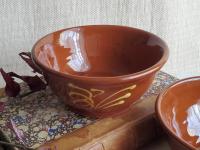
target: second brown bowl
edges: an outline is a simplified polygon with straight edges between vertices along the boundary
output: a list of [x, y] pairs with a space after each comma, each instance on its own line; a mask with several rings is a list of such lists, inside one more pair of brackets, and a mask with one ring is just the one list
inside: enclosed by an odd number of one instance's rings
[[172, 150], [195, 150], [200, 148], [200, 77], [192, 77], [190, 78], [184, 79], [177, 82], [172, 85], [162, 92], [159, 96], [157, 100], [156, 106], [156, 110], [158, 118], [161, 124], [168, 135], [168, 140]]
[[89, 26], [84, 26], [69, 28], [52, 33], [39, 40], [34, 46], [32, 50], [32, 58], [37, 67], [42, 71], [51, 88], [67, 105], [83, 114], [95, 117], [104, 117], [113, 115], [121, 112], [125, 110], [138, 99], [141, 97], [151, 84], [157, 71], [162, 67], [167, 60], [168, 56], [168, 49], [165, 43], [158, 37], [148, 32], [133, 28], [121, 26], [107, 25], [93, 25]]

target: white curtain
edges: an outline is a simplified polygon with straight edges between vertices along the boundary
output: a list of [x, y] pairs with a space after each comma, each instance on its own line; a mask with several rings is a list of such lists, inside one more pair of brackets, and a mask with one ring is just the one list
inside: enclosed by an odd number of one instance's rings
[[[16, 55], [21, 51], [30, 51], [33, 45], [38, 39], [46, 34], [56, 30], [73, 26], [91, 24], [110, 24], [125, 25], [140, 28], [155, 33], [166, 41], [170, 49], [170, 57], [168, 62], [163, 69], [165, 71], [180, 78], [191, 76], [200, 75], [200, 0], [119, 0], [0, 0], [0, 67], [3, 67], [7, 71], [15, 71], [20, 74], [31, 74], [31, 69]], [[0, 76], [0, 87], [4, 84], [2, 79]]]

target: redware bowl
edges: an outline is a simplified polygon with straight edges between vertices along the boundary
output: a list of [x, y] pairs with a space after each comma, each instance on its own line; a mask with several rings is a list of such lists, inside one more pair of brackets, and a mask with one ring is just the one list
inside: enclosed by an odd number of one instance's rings
[[181, 80], [167, 88], [167, 89], [160, 94], [157, 100], [156, 107], [156, 112], [159, 120], [164, 129], [167, 133], [169, 136], [168, 140], [169, 140], [170, 145], [173, 150], [195, 150], [200, 147], [200, 91], [200, 77], [194, 77], [190, 78]]
[[42, 71], [52, 90], [69, 106], [80, 113], [95, 117], [102, 117], [111, 116], [125, 110], [138, 99], [148, 88], [152, 82], [156, 73], [164, 64], [167, 60], [168, 56], [168, 49], [164, 41], [155, 35], [145, 31], [129, 27], [109, 25], [90, 25], [88, 26], [82, 26], [65, 29], [46, 35], [35, 44], [32, 50], [32, 58], [37, 67]]

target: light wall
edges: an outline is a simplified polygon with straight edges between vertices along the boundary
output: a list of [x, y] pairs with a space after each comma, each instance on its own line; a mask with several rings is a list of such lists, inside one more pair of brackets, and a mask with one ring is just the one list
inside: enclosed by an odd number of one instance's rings
[[[56, 30], [73, 26], [91, 24], [110, 24], [125, 25], [140, 28], [154, 33], [158, 35], [168, 43], [170, 50], [170, 57], [168, 62], [163, 69], [167, 72], [180, 78], [191, 76], [200, 75], [200, 0], [195, 0], [191, 1], [187, 0], [0, 0], [0, 67], [3, 67], [7, 71], [15, 71], [20, 74], [30, 74], [31, 70], [17, 55], [21, 51], [30, 51], [33, 45], [38, 39], [46, 34]], [[0, 86], [4, 85], [1, 76], [0, 78]]]

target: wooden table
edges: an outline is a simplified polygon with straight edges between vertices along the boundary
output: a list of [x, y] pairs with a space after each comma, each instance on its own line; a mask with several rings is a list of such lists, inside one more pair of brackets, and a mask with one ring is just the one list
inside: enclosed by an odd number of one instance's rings
[[166, 142], [166, 137], [161, 137], [163, 138], [158, 138], [160, 139], [156, 140], [153, 142], [147, 145], [140, 149], [141, 150], [171, 150], [169, 146], [167, 140]]

